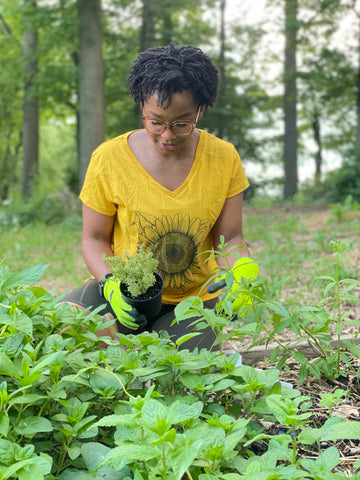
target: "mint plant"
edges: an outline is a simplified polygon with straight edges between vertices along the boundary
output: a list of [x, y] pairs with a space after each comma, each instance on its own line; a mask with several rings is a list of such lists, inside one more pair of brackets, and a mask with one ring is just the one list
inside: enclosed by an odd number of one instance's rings
[[[118, 340], [95, 335], [104, 327], [104, 319], [95, 312], [78, 311], [56, 301], [47, 291], [35, 285], [46, 266], [38, 266], [13, 274], [3, 264], [0, 270], [0, 450], [0, 479], [75, 480], [96, 479], [124, 480], [130, 478], [141, 480], [163, 479], [170, 480], [217, 480], [245, 478], [332, 478], [334, 469], [342, 462], [337, 449], [321, 452], [321, 440], [360, 439], [360, 422], [349, 422], [332, 416], [320, 429], [312, 426], [310, 401], [298, 391], [284, 388], [278, 380], [280, 370], [273, 368], [262, 371], [243, 365], [237, 366], [238, 354], [204, 350], [191, 352], [178, 347], [167, 334], [147, 333], [136, 335], [118, 335]], [[213, 322], [214, 329], [220, 333], [222, 324], [232, 328], [231, 335], [244, 331], [246, 327], [232, 323], [226, 314], [201, 312], [202, 304], [195, 300], [196, 314], [202, 313], [202, 321], [195, 326]], [[309, 445], [318, 450], [318, 459], [309, 461], [300, 457], [299, 450]], [[265, 425], [276, 420], [285, 432], [271, 435]], [[254, 312], [267, 302], [254, 295]], [[285, 312], [274, 304], [269, 304], [279, 317]], [[178, 306], [184, 317], [192, 306]], [[335, 478], [346, 478], [345, 473], [337, 472]], [[109, 345], [107, 349], [98, 348], [103, 341]], [[329, 453], [333, 460], [326, 464]], [[186, 338], [182, 338], [182, 345], [186, 347]], [[253, 328], [254, 339], [259, 332]]]

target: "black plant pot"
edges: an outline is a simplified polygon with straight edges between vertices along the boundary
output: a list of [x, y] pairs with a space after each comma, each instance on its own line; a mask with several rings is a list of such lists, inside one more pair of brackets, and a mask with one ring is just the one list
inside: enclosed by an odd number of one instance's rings
[[162, 305], [163, 279], [159, 274], [155, 272], [156, 281], [155, 281], [154, 285], [149, 288], [146, 293], [136, 297], [131, 296], [127, 289], [127, 285], [123, 283], [120, 284], [120, 290], [123, 298], [125, 302], [138, 310], [142, 314], [146, 317], [148, 321], [153, 320], [160, 312]]

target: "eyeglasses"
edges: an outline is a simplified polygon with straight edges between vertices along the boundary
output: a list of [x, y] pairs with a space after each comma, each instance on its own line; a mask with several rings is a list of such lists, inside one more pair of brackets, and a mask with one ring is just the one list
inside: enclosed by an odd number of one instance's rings
[[200, 107], [199, 107], [195, 121], [193, 122], [185, 120], [178, 120], [170, 123], [157, 119], [153, 117], [144, 115], [142, 118], [144, 126], [149, 132], [156, 134], [161, 134], [166, 128], [170, 128], [174, 135], [181, 136], [187, 136], [191, 134], [198, 120], [200, 113]]

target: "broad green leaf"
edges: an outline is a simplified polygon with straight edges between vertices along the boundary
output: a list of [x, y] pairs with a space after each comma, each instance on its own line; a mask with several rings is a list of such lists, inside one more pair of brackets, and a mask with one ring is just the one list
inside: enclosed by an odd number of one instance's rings
[[157, 448], [150, 445], [138, 444], [135, 443], [131, 444], [121, 444], [120, 446], [113, 449], [107, 454], [103, 463], [110, 466], [116, 470], [120, 465], [123, 469], [123, 460], [126, 460], [126, 462], [135, 461], [148, 461], [155, 458], [160, 458], [162, 455], [161, 450], [157, 449]]
[[71, 468], [63, 471], [57, 478], [59, 480], [100, 480], [101, 477], [95, 476], [95, 477], [91, 474], [83, 471], [77, 470]]
[[349, 440], [360, 440], [360, 422], [340, 419], [341, 421], [334, 423], [327, 421], [321, 429], [321, 440], [326, 441]]
[[195, 419], [199, 417], [202, 411], [203, 407], [203, 403], [199, 401], [189, 405], [185, 403], [180, 401], [176, 401], [170, 406], [169, 411], [169, 418], [172, 424], [178, 424], [190, 419]]
[[168, 443], [172, 444], [174, 441], [176, 436], [176, 432], [175, 428], [171, 428], [170, 430], [166, 432], [160, 437], [155, 440], [154, 440], [149, 443], [153, 446], [156, 446], [160, 444], [164, 444]]
[[154, 399], [150, 399], [146, 401], [142, 409], [141, 422], [142, 423], [150, 428], [154, 427], [156, 423], [159, 419], [167, 419], [168, 415], [168, 407], [159, 401]]
[[310, 445], [314, 443], [320, 439], [321, 435], [321, 430], [319, 429], [308, 427], [304, 427], [298, 436], [298, 441], [301, 443], [305, 444]]
[[34, 416], [32, 417], [28, 417], [20, 420], [19, 424], [16, 428], [17, 434], [29, 435], [33, 435], [39, 432], [50, 432], [54, 430], [51, 423], [47, 418]]
[[22, 343], [24, 338], [24, 333], [21, 333], [17, 332], [8, 337], [3, 344], [2, 349], [5, 354], [17, 356], [17, 354], [21, 351], [22, 347]]
[[123, 386], [126, 382], [124, 377], [117, 374], [113, 374], [107, 371], [103, 370], [96, 370], [91, 373], [89, 381], [91, 387], [95, 390], [102, 391], [110, 386], [115, 387], [118, 391], [123, 389]]
[[34, 283], [38, 281], [46, 269], [50, 265], [39, 265], [37, 266], [28, 268], [10, 275], [8, 276], [2, 285], [2, 289], [8, 289], [21, 286], [29, 285]]
[[143, 381], [147, 381], [147, 379], [151, 379], [164, 375], [168, 374], [168, 370], [167, 367], [138, 367], [131, 369], [130, 369], [126, 371], [131, 372], [134, 377], [138, 377], [142, 379]]
[[9, 418], [8, 416], [4, 414], [0, 414], [0, 435], [4, 437], [7, 437], [9, 430]]
[[223, 455], [225, 456], [229, 453], [234, 451], [235, 448], [241, 440], [243, 440], [246, 434], [247, 428], [245, 427], [238, 430], [231, 434], [226, 436], [224, 444]]
[[109, 415], [102, 418], [97, 422], [94, 425], [94, 427], [100, 426], [111, 427], [119, 425], [128, 426], [134, 425], [134, 421], [135, 417], [138, 414], [125, 414], [121, 415]]
[[73, 460], [79, 457], [79, 456], [81, 452], [79, 444], [73, 443], [66, 449], [70, 459]]
[[39, 400], [47, 398], [47, 396], [34, 394], [20, 394], [16, 396], [13, 396], [8, 402], [10, 406], [17, 404], [32, 404]]
[[24, 468], [33, 465], [35, 465], [39, 468], [37, 469], [39, 473], [46, 474], [50, 473], [51, 469], [51, 462], [48, 458], [34, 456], [34, 457], [17, 462], [6, 470], [0, 480], [6, 480], [12, 477], [19, 478], [17, 472]]
[[186, 442], [186, 439], [182, 436], [180, 444], [176, 443], [169, 459], [175, 476], [175, 480], [181, 480], [186, 471], [192, 464], [203, 444], [202, 440], [198, 440], [193, 442]]
[[244, 478], [243, 476], [235, 473], [226, 473], [228, 474], [219, 475], [219, 479], [224, 480], [240, 480]]
[[40, 371], [49, 365], [53, 365], [58, 362], [57, 361], [59, 357], [62, 358], [64, 353], [60, 352], [53, 352], [40, 358], [32, 368], [31, 366], [31, 373]]
[[220, 480], [220, 477], [216, 475], [212, 474], [200, 474], [199, 476], [199, 480]]
[[174, 310], [176, 319], [174, 319], [173, 324], [180, 320], [195, 317], [199, 315], [198, 308], [203, 308], [203, 303], [200, 297], [192, 296], [184, 300], [177, 305]]
[[0, 374], [3, 375], [15, 376], [16, 374], [16, 369], [12, 361], [2, 352], [0, 352]]
[[33, 331], [33, 322], [24, 312], [20, 311], [12, 316], [5, 314], [0, 315], [0, 323], [4, 325], [8, 325], [12, 327], [20, 332], [24, 333], [30, 337], [32, 337]]
[[332, 446], [321, 452], [319, 456], [315, 460], [305, 459], [301, 459], [300, 462], [301, 466], [308, 470], [310, 473], [317, 474], [330, 474], [332, 469], [334, 469], [340, 462], [340, 456], [338, 451], [336, 447]]

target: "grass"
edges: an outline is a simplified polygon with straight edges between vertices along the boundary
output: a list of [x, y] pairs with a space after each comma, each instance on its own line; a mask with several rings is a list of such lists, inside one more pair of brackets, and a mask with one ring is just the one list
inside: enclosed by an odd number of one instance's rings
[[20, 227], [6, 229], [1, 232], [0, 243], [0, 258], [5, 260], [5, 264], [13, 273], [38, 264], [48, 264], [49, 266], [40, 281], [41, 286], [57, 295], [80, 285], [83, 280], [90, 276], [82, 257], [81, 250], [81, 230], [77, 227], [71, 227], [64, 225], [46, 225], [38, 223]]
[[[330, 274], [328, 261], [332, 254], [329, 244], [331, 240], [342, 239], [349, 244], [348, 260], [343, 267], [342, 277], [359, 278], [359, 248], [355, 241], [360, 232], [360, 216], [358, 211], [347, 208], [341, 215], [341, 207], [320, 210], [298, 207], [265, 206], [255, 207], [245, 204], [244, 213], [244, 237], [249, 244], [252, 256], [260, 264], [260, 272], [272, 289], [279, 289], [279, 284], [283, 284], [282, 288], [291, 291], [295, 297], [301, 297], [301, 292], [312, 287], [312, 279], [317, 275]], [[23, 227], [18, 226], [1, 230], [0, 238], [0, 259], [5, 259], [5, 263], [12, 272], [39, 264], [50, 264], [40, 282], [43, 287], [58, 295], [80, 285], [89, 275], [81, 253], [81, 221], [66, 222], [61, 225], [45, 225], [41, 223], [33, 223]]]

